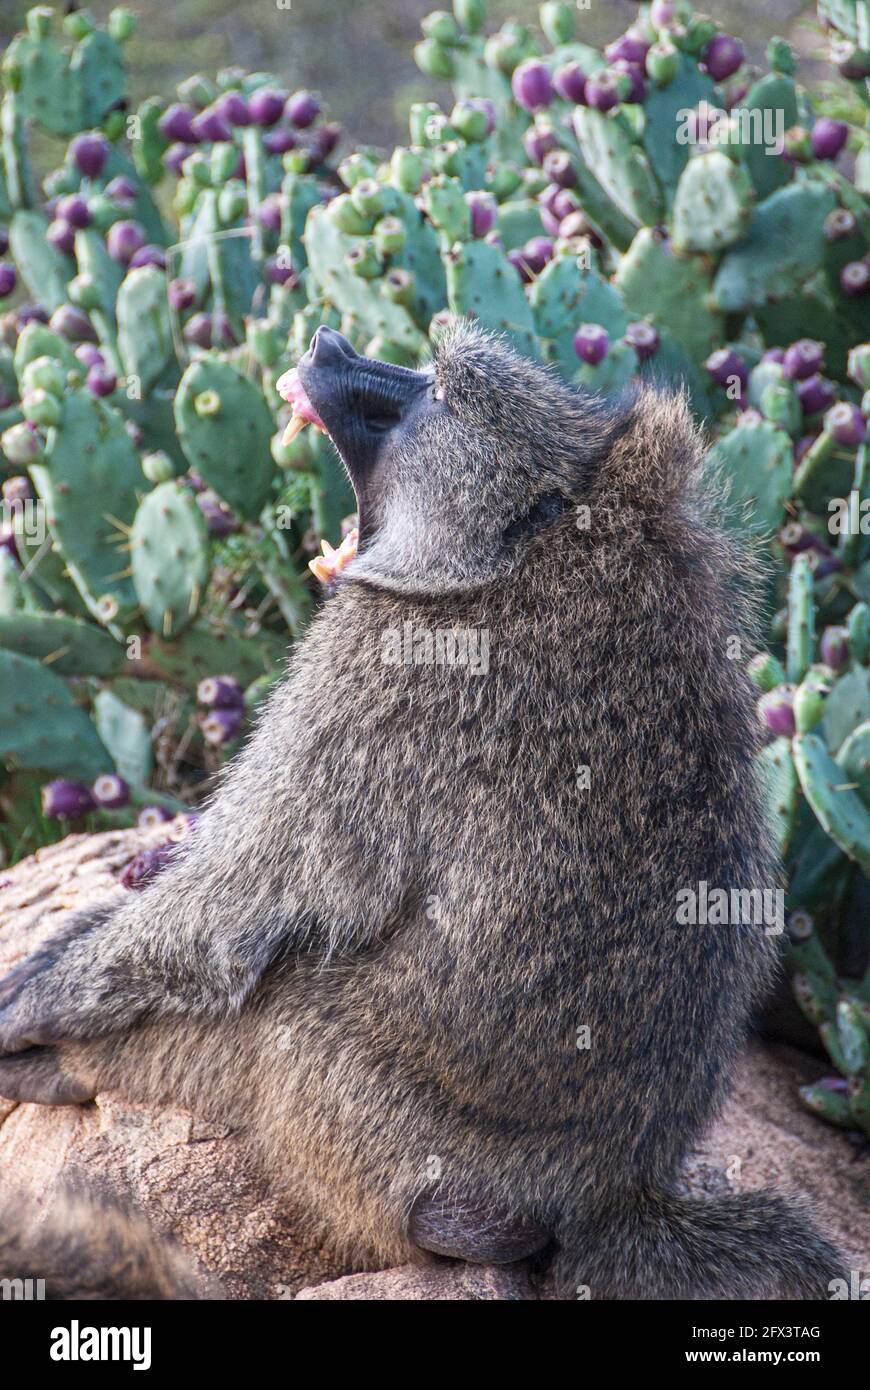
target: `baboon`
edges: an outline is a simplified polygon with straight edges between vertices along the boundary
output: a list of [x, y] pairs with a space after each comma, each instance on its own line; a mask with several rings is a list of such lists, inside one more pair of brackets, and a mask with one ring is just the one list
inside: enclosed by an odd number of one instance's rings
[[700, 886], [770, 890], [779, 880], [752, 761], [758, 735], [752, 690], [728, 643], [746, 621], [740, 555], [708, 516], [700, 440], [682, 396], [642, 386], [615, 402], [597, 398], [468, 326], [443, 335], [430, 368], [417, 372], [360, 357], [341, 334], [321, 326], [298, 368], [309, 403], [336, 443], [359, 499], [360, 549], [290, 659], [290, 671], [178, 859], [142, 893], [73, 920], [63, 933], [0, 984], [0, 1095], [52, 1104], [79, 1103], [108, 1088], [144, 1102], [177, 1102], [253, 1132], [273, 1184], [302, 1198], [358, 1268], [444, 1255], [474, 1261], [547, 1260], [561, 1295], [600, 1298], [825, 1297], [840, 1258], [794, 1205], [761, 1192], [690, 1201], [676, 1190], [683, 1157], [719, 1108], [751, 1011], [773, 976], [776, 941], [761, 924], [679, 925], [677, 893]]

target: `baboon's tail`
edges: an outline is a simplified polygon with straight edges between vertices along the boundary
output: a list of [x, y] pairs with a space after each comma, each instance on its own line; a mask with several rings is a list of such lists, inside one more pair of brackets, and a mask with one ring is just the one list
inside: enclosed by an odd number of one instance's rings
[[72, 1194], [57, 1201], [45, 1216], [37, 1216], [28, 1202], [4, 1199], [0, 1212], [0, 1277], [5, 1297], [56, 1300], [189, 1300], [221, 1296], [220, 1292], [198, 1273], [181, 1250], [155, 1233], [144, 1219], [114, 1204]]
[[823, 1300], [831, 1297], [830, 1282], [836, 1278], [847, 1278], [839, 1252], [816, 1228], [800, 1204], [760, 1191], [698, 1200], [666, 1195], [627, 1194], [624, 1202], [560, 1223], [554, 1271], [561, 1296], [599, 1299], [718, 1299], [741, 1298]]

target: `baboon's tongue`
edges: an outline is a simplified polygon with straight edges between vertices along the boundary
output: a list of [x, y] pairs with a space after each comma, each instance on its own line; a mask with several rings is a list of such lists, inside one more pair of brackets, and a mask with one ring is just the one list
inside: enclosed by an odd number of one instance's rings
[[286, 445], [293, 440], [296, 436], [308, 423], [325, 432], [326, 428], [310, 401], [296, 369], [291, 369], [283, 374], [276, 383], [276, 389], [279, 395], [292, 406], [292, 415], [282, 437], [282, 443]]

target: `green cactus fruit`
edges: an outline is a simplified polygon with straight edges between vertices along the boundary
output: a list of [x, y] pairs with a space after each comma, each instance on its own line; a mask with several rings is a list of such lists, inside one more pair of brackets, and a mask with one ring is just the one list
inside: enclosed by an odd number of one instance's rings
[[455, 76], [455, 67], [451, 51], [436, 39], [426, 38], [416, 44], [413, 51], [415, 61], [422, 72], [431, 77], [449, 80]]
[[830, 674], [826, 676], [818, 671], [811, 669], [795, 690], [793, 706], [797, 733], [808, 733], [820, 723], [825, 711], [826, 698], [830, 690]]
[[[257, 387], [229, 363], [204, 355], [189, 365], [182, 377], [175, 397], [175, 420], [181, 446], [190, 464], [237, 514], [246, 518], [256, 518], [269, 496], [276, 470], [269, 446], [274, 427], [270, 411]], [[203, 412], [196, 400], [207, 392], [217, 397], [216, 409]]]
[[422, 185], [425, 169], [422, 158], [417, 151], [407, 148], [399, 147], [394, 150], [390, 163], [390, 179], [394, 186], [402, 191], [412, 195], [417, 193]]
[[453, 8], [457, 21], [468, 33], [475, 34], [479, 32], [485, 24], [487, 11], [486, 0], [453, 0]]
[[381, 279], [384, 267], [383, 262], [378, 252], [377, 245], [374, 238], [358, 238], [346, 254], [346, 261], [353, 273], [367, 280]]
[[532, 310], [516, 271], [502, 251], [494, 245], [481, 240], [455, 244], [446, 256], [448, 307], [453, 314], [471, 317], [483, 329], [505, 334], [522, 355], [536, 359], [540, 354]]
[[798, 779], [791, 753], [789, 738], [781, 737], [764, 746], [759, 755], [757, 764], [764, 792], [768, 821], [772, 829], [778, 854], [783, 858], [787, 854], [794, 830], [798, 793]]
[[25, 385], [25, 374], [30, 363], [47, 358], [58, 363], [63, 373], [79, 369], [81, 365], [76, 358], [68, 342], [44, 324], [34, 321], [27, 324], [18, 336], [14, 354], [14, 369], [21, 384]]
[[465, 199], [462, 187], [457, 181], [444, 176], [436, 176], [425, 185], [422, 196], [426, 212], [431, 221], [447, 238], [449, 242], [468, 239], [471, 234], [471, 212]]
[[842, 770], [828, 754], [822, 741], [815, 733], [796, 735], [793, 741], [794, 758], [803, 791], [821, 826], [845, 854], [859, 864], [865, 873], [870, 873], [870, 813], [854, 790], [845, 785]]
[[66, 395], [60, 424], [48, 432], [45, 463], [30, 469], [38, 494], [45, 503], [49, 529], [71, 577], [91, 613], [110, 628], [135, 608], [136, 596], [128, 575], [129, 562], [124, 545], [127, 529], [132, 523], [142, 477], [138, 454], [119, 414], [83, 389]]
[[718, 440], [708, 456], [708, 466], [721, 480], [728, 506], [728, 520], [739, 529], [750, 534], [772, 534], [782, 526], [785, 515], [785, 504], [790, 494], [792, 478], [792, 449], [789, 437], [766, 420], [760, 423], [739, 425]]
[[714, 150], [689, 160], [677, 186], [672, 215], [672, 238], [675, 249], [683, 253], [694, 252], [716, 253], [740, 240], [745, 233], [753, 207], [753, 187], [747, 172], [721, 152]]
[[124, 649], [107, 633], [90, 622], [61, 614], [30, 612], [0, 616], [0, 649], [16, 652], [41, 662], [59, 675], [108, 677], [117, 674], [125, 663]]
[[799, 1089], [799, 1095], [806, 1108], [815, 1115], [838, 1128], [855, 1129], [855, 1121], [847, 1095], [821, 1083], [803, 1085]]
[[763, 692], [769, 692], [778, 686], [786, 683], [787, 679], [784, 668], [775, 656], [767, 652], [763, 652], [758, 654], [751, 660], [747, 669], [751, 679]]
[[589, 107], [581, 106], [575, 109], [574, 128], [586, 163], [617, 209], [637, 226], [657, 226], [664, 218], [664, 205], [660, 187], [646, 156], [633, 140], [629, 126], [618, 116], [605, 115]]
[[159, 485], [143, 499], [137, 511], [131, 534], [133, 582], [149, 627], [169, 641], [194, 621], [209, 579], [210, 563], [208, 528], [192, 493], [179, 482], [173, 480]]
[[762, 415], [779, 429], [792, 436], [797, 436], [801, 431], [803, 424], [803, 415], [800, 400], [793, 386], [786, 381], [777, 384], [771, 383], [762, 390], [759, 406]]
[[0, 704], [5, 716], [0, 727], [0, 757], [12, 767], [61, 774], [90, 783], [101, 773], [113, 771], [112, 761], [86, 712], [77, 705], [64, 679], [39, 661], [12, 651], [0, 650]]
[[828, 187], [805, 182], [792, 184], [774, 193], [755, 208], [746, 237], [726, 253], [714, 280], [713, 297], [717, 306], [727, 313], [739, 313], [787, 297], [822, 267], [826, 249], [825, 220], [837, 202]]

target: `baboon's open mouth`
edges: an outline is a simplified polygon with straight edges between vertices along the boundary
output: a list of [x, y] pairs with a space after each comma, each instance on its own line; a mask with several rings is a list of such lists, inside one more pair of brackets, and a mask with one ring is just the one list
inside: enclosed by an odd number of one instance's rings
[[276, 383], [276, 390], [283, 399], [291, 404], [292, 410], [291, 418], [283, 433], [282, 442], [286, 446], [309, 424], [326, 433], [326, 427], [311, 403], [299, 376], [298, 369], [291, 369], [283, 374]]

